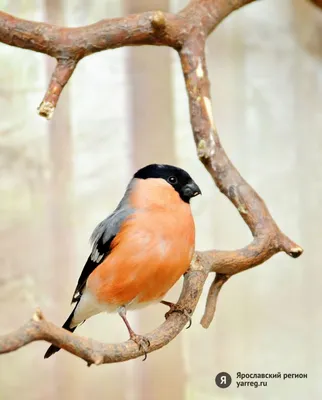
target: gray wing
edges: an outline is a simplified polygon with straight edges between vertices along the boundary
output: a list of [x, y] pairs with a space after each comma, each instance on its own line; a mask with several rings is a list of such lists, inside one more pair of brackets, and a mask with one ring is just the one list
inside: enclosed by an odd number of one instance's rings
[[108, 256], [111, 250], [111, 243], [119, 231], [125, 219], [126, 219], [135, 211], [129, 207], [127, 199], [131, 188], [131, 183], [127, 189], [125, 194], [118, 206], [112, 214], [106, 218], [96, 227], [91, 236], [92, 247], [92, 251], [82, 271], [72, 298], [72, 303], [79, 301], [88, 278], [90, 274], [94, 271], [96, 267], [102, 263], [104, 259]]

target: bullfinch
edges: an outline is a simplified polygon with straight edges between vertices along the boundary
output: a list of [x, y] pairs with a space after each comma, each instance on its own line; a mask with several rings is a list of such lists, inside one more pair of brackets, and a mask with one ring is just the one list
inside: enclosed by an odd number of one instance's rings
[[[62, 327], [71, 332], [87, 319], [102, 312], [118, 312], [126, 325], [132, 340], [145, 350], [149, 345], [148, 339], [134, 333], [126, 317], [127, 310], [135, 309], [160, 302], [171, 307], [172, 303], [162, 300], [166, 294], [188, 269], [194, 253], [195, 241], [195, 228], [190, 206], [191, 198], [201, 194], [200, 188], [185, 170], [170, 165], [158, 164], [151, 164], [137, 171], [128, 185], [124, 196], [113, 213], [101, 222], [95, 229], [91, 237], [92, 251], [79, 278], [72, 300], [75, 305], [73, 310]], [[45, 354], [46, 359], [61, 349], [57, 346], [51, 345]]]

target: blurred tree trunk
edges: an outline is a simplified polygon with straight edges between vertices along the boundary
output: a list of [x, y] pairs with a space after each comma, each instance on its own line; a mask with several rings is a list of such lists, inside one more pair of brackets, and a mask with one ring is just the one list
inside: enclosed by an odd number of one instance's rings
[[[139, 48], [128, 48], [127, 73], [129, 77], [129, 83], [130, 89], [129, 102], [132, 160], [133, 171], [149, 163], [165, 163], [176, 164], [171, 71], [171, 50], [167, 48], [141, 46]], [[171, 345], [156, 353], [148, 355], [148, 363], [135, 363], [134, 387], [137, 386], [136, 395], [130, 399], [146, 400], [183, 399], [185, 395], [184, 374], [184, 361], [182, 355], [182, 336], [180, 336]], [[162, 321], [163, 315], [168, 309], [163, 306], [153, 306], [138, 313], [138, 319], [135, 328], [138, 332], [143, 333], [159, 325]], [[169, 10], [169, 0], [144, 0], [138, 1], [124, 0], [124, 15], [134, 13], [157, 9], [165, 11]], [[180, 291], [175, 291], [168, 300], [175, 300]]]
[[[129, 77], [130, 94], [131, 132], [132, 148], [133, 170], [148, 163], [157, 162], [162, 162], [175, 163], [174, 126], [172, 101], [171, 60], [170, 54], [171, 50], [167, 48], [141, 46], [143, 47], [129, 48], [128, 53], [128, 68], [127, 72]], [[160, 9], [164, 11], [168, 9], [169, 0], [124, 0], [124, 14], [138, 13], [150, 10]]]
[[[73, 169], [72, 164], [72, 136], [70, 122], [70, 100], [69, 85], [66, 86], [57, 107], [53, 120], [48, 122], [50, 171], [50, 186], [48, 208], [51, 237], [49, 241], [52, 245], [51, 258], [52, 263], [48, 290], [49, 288], [56, 310], [65, 309], [66, 291], [66, 283], [72, 267], [74, 239], [73, 231], [71, 227], [72, 219], [71, 194]], [[57, 398], [61, 398], [63, 392], [66, 399], [73, 398], [72, 394], [73, 386], [70, 379], [68, 366], [61, 363], [61, 359], [56, 357], [57, 362], [55, 363], [52, 388], [56, 391]], [[47, 22], [62, 25], [66, 24], [64, 16], [64, 0], [45, 0], [45, 17]], [[47, 78], [48, 84], [56, 64], [55, 60], [47, 57]]]

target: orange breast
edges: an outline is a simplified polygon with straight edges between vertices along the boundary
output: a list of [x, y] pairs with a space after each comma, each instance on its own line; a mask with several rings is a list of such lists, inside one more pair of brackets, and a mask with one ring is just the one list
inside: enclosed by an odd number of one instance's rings
[[99, 302], [118, 305], [128, 304], [134, 302], [139, 304], [161, 299], [181, 276], [185, 273], [189, 266], [194, 252], [195, 232], [194, 223], [189, 205], [180, 200], [167, 209], [157, 206], [138, 211], [124, 223], [119, 233], [112, 243], [112, 251], [102, 264], [98, 266], [90, 276], [87, 283], [87, 287], [96, 297]]

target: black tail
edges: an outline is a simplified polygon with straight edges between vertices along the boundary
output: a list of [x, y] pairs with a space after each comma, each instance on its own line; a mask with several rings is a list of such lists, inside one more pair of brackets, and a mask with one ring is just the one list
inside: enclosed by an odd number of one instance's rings
[[[63, 328], [73, 333], [77, 326], [71, 328], [70, 325], [74, 315], [74, 313], [78, 304], [79, 303], [77, 303], [74, 309], [62, 327]], [[44, 356], [44, 358], [48, 358], [60, 350], [60, 348], [54, 345], [51, 345], [46, 352]]]

